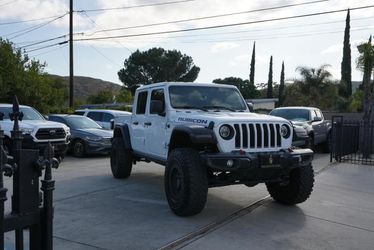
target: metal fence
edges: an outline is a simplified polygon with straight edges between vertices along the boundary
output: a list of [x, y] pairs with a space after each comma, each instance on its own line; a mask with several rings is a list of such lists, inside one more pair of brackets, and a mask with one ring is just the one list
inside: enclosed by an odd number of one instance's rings
[[[58, 161], [53, 156], [53, 148], [49, 143], [44, 152], [44, 157], [39, 157], [39, 150], [26, 149], [22, 149], [22, 132], [19, 127], [19, 120], [21, 120], [23, 115], [20, 111], [17, 98], [15, 96], [13, 106], [13, 111], [10, 116], [14, 123], [13, 130], [11, 133], [12, 148], [5, 150], [3, 146], [4, 132], [0, 129], [0, 234], [0, 249], [4, 249], [4, 232], [15, 231], [15, 248], [18, 250], [24, 249], [24, 230], [28, 229], [30, 234], [28, 250], [51, 250], [53, 247], [52, 235], [53, 223], [53, 200], [54, 180], [52, 180], [52, 174], [51, 167], [58, 167]], [[7, 199], [7, 190], [4, 186], [3, 175], [13, 178], [13, 190], [11, 202], [11, 213], [5, 213], [4, 208], [4, 204]], [[45, 170], [44, 177], [41, 181], [41, 188], [39, 187], [40, 179], [43, 170]], [[11, 152], [9, 156], [7, 152]]]
[[332, 119], [332, 148], [330, 157], [330, 161], [334, 160], [338, 162], [349, 162], [359, 164], [374, 165], [374, 123], [367, 124], [360, 120], [346, 120], [341, 116], [333, 116]]

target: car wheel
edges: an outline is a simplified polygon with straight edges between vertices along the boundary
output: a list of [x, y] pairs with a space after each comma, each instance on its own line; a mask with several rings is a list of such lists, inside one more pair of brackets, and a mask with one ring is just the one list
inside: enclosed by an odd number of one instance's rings
[[133, 162], [132, 155], [130, 151], [131, 150], [126, 149], [122, 138], [120, 137], [115, 137], [112, 142], [112, 146], [110, 154], [110, 160], [112, 175], [116, 178], [120, 179], [127, 178], [130, 176], [132, 169], [132, 160]]
[[323, 145], [323, 152], [326, 153], [330, 153], [332, 149], [332, 138], [331, 131], [327, 136], [326, 142]]
[[314, 139], [312, 135], [309, 135], [309, 137], [307, 139], [305, 147], [310, 149], [313, 150], [314, 148]]
[[200, 157], [197, 151], [189, 148], [179, 148], [173, 150], [170, 154], [167, 161], [164, 180], [166, 195], [168, 203], [171, 209], [176, 215], [183, 216], [191, 216], [200, 213], [204, 207], [207, 199], [208, 187], [208, 180], [206, 168], [201, 162]]
[[313, 189], [314, 183], [314, 173], [313, 168], [311, 164], [306, 166], [302, 166], [291, 171], [288, 182], [286, 184], [278, 182], [272, 183], [266, 183], [267, 189], [272, 198], [276, 201], [282, 204], [288, 205], [292, 205], [304, 202], [308, 199]]
[[71, 148], [72, 146], [72, 152], [73, 156], [78, 157], [83, 157], [85, 154], [85, 143], [81, 140], [78, 139], [73, 142]]

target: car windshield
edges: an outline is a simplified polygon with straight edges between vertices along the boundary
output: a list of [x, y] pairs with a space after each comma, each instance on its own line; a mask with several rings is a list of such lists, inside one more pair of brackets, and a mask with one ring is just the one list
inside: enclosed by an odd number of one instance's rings
[[305, 109], [276, 109], [272, 111], [271, 110], [270, 115], [281, 117], [284, 118], [288, 120], [295, 121], [308, 121], [310, 120], [309, 115], [309, 110]]
[[[38, 112], [32, 108], [30, 107], [20, 107], [20, 110], [23, 114], [22, 120], [45, 120], [45, 118]], [[0, 114], [1, 112], [4, 116], [3, 119], [10, 119], [9, 116], [9, 114], [13, 112], [12, 109], [12, 107], [0, 107]]]
[[89, 118], [83, 116], [81, 117], [66, 117], [67, 124], [68, 124], [70, 128], [75, 129], [101, 129], [102, 127], [94, 121]]
[[246, 110], [246, 105], [237, 89], [234, 88], [222, 87], [215, 85], [211, 87], [209, 86], [200, 86], [199, 87], [197, 83], [196, 86], [170, 86], [169, 90], [171, 106], [176, 109], [197, 109], [206, 110], [210, 109], [221, 110], [238, 111], [242, 111]]

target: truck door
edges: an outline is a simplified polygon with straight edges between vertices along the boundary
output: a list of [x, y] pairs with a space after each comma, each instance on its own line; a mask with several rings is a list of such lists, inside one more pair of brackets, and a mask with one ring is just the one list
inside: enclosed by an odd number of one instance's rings
[[134, 151], [142, 152], [144, 153], [146, 149], [145, 140], [145, 128], [144, 124], [146, 120], [146, 111], [148, 96], [148, 92], [149, 91], [146, 90], [139, 92], [136, 99], [136, 110], [133, 112], [130, 127], [131, 125], [131, 144]]
[[323, 125], [323, 118], [321, 114], [322, 113], [317, 110], [312, 110], [312, 119], [316, 117], [320, 119], [320, 121], [313, 121], [312, 124], [314, 132], [314, 138], [315, 144], [318, 144], [324, 141], [325, 137], [325, 133]]
[[146, 144], [147, 152], [152, 155], [156, 157], [160, 157], [164, 158], [167, 154], [166, 139], [166, 122], [167, 118], [165, 100], [165, 94], [163, 88], [156, 88], [151, 90], [150, 102], [149, 105], [153, 102], [158, 102], [158, 104], [161, 104], [161, 110], [157, 111], [149, 109], [149, 113], [146, 115], [147, 119], [145, 128], [146, 138]]

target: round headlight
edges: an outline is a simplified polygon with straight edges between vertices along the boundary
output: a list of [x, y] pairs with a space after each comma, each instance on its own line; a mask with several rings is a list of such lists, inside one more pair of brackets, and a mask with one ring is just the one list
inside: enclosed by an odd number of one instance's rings
[[290, 127], [284, 124], [285, 125], [282, 125], [280, 129], [280, 133], [282, 137], [287, 139], [290, 135], [291, 134], [290, 131]]
[[232, 138], [234, 133], [233, 128], [229, 125], [222, 125], [219, 130], [219, 133], [222, 138], [226, 140], [228, 140]]

